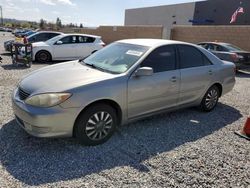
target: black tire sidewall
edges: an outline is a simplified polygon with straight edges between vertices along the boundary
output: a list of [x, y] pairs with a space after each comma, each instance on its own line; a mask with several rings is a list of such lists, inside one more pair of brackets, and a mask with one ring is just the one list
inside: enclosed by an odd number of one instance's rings
[[[74, 132], [75, 135], [78, 141], [82, 144], [91, 146], [101, 144], [105, 142], [112, 136], [114, 132], [118, 121], [116, 111], [110, 106], [106, 104], [98, 104], [91, 106], [82, 112], [78, 118], [75, 123]], [[101, 140], [96, 141], [92, 140], [87, 136], [85, 131], [87, 123], [87, 122], [91, 116], [100, 111], [104, 111], [108, 112], [111, 116], [113, 120], [113, 124], [111, 129], [107, 136]]]
[[[213, 85], [215, 86], [212, 86], [209, 88], [204, 96], [200, 105], [200, 109], [203, 111], [208, 112], [212, 111], [217, 105], [220, 93], [220, 92], [217, 86]], [[205, 103], [208, 93], [212, 90], [216, 90], [217, 92], [218, 97], [216, 103], [212, 108], [208, 108]]]
[[[50, 52], [44, 51], [39, 51], [36, 56], [36, 59], [38, 62], [45, 63], [50, 61], [51, 57], [49, 53]], [[46, 54], [47, 56], [46, 60], [41, 60], [40, 57], [41, 54]]]

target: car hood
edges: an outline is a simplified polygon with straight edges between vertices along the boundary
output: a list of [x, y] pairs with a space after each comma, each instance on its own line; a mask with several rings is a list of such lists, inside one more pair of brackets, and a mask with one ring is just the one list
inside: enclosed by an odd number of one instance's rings
[[78, 87], [109, 79], [113, 78], [115, 75], [108, 73], [95, 69], [86, 66], [77, 61], [69, 61], [71, 62], [62, 63], [54, 65], [48, 66], [33, 72], [28, 75], [19, 83], [19, 87], [20, 87], [26, 92], [32, 94], [52, 92], [61, 92], [69, 90]]
[[32, 43], [33, 48], [34, 47], [47, 46], [48, 46], [48, 44], [44, 42], [34, 42], [36, 43]]

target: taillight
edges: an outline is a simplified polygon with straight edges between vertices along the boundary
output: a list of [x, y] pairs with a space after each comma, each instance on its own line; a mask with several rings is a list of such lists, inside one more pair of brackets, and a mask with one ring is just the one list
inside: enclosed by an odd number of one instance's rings
[[230, 55], [232, 59], [234, 62], [238, 62], [239, 60], [239, 56], [235, 53], [233, 53]]

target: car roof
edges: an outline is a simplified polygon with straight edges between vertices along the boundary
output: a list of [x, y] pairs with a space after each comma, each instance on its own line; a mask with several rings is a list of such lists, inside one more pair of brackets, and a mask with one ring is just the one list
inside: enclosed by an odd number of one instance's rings
[[192, 44], [184, 42], [172, 40], [158, 39], [126, 39], [124, 40], [120, 40], [116, 42], [118, 42], [132, 44], [144, 46], [153, 47], [165, 45], [174, 44], [185, 44], [192, 45]]
[[66, 33], [68, 34], [63, 33], [62, 35], [67, 36], [73, 35], [80, 36], [84, 36], [96, 38], [101, 38], [101, 36], [93, 35], [87, 34], [73, 33]]
[[64, 34], [62, 32], [52, 31], [39, 31], [35, 33], [51, 33]]
[[197, 44], [212, 44], [225, 45], [229, 45], [229, 43], [219, 42], [201, 42]]

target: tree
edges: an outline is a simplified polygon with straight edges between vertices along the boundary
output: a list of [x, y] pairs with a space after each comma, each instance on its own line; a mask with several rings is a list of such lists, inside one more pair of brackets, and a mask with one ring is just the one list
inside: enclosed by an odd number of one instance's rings
[[7, 27], [13, 27], [13, 24], [9, 22], [5, 22], [4, 26]]
[[39, 25], [40, 28], [43, 29], [45, 28], [46, 21], [42, 19], [41, 18]]
[[52, 30], [56, 30], [57, 28], [56, 24], [52, 23], [53, 22], [48, 22], [47, 25], [48, 29]]
[[60, 18], [58, 16], [56, 22], [57, 29], [60, 29], [62, 27], [62, 23]]
[[31, 24], [27, 22], [22, 22], [21, 25], [22, 28], [31, 28]]
[[83, 24], [81, 22], [80, 27], [81, 28], [83, 28]]

